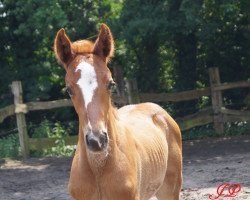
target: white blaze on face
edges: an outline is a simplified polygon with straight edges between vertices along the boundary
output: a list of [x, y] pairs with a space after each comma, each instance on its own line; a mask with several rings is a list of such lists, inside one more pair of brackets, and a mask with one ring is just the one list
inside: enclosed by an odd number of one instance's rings
[[77, 82], [82, 92], [83, 97], [84, 99], [86, 109], [88, 105], [92, 100], [94, 93], [94, 92], [98, 85], [96, 75], [96, 73], [93, 66], [90, 64], [84, 61], [77, 66], [75, 73], [76, 72], [79, 70], [80, 70], [81, 77], [80, 78]]

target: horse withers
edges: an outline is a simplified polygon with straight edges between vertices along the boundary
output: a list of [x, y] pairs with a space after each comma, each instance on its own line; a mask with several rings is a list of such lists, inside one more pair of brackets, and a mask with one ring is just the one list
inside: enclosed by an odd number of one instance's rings
[[80, 40], [72, 43], [66, 34], [64, 29], [59, 30], [55, 39], [54, 49], [58, 62], [63, 65], [66, 71], [65, 81], [67, 89], [79, 118], [79, 134], [77, 147], [72, 164], [68, 188], [70, 193], [75, 200], [148, 200], [154, 196], [159, 200], [175, 200], [179, 199], [182, 181], [182, 146], [180, 129], [176, 123], [164, 109], [157, 105], [152, 103], [143, 103], [135, 105], [130, 105], [117, 109], [112, 106], [111, 97], [111, 88], [115, 84], [112, 78], [111, 73], [107, 65], [114, 52], [114, 43], [111, 31], [105, 24], [101, 24], [100, 31], [97, 40], [93, 43], [87, 40]]

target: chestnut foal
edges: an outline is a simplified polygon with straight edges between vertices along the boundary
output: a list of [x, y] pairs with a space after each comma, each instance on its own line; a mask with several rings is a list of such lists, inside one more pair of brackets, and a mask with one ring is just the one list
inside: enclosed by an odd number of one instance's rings
[[114, 84], [110, 71], [106, 65], [112, 56], [114, 51], [114, 42], [110, 29], [102, 23], [97, 40], [93, 43], [87, 40], [80, 40], [72, 43], [63, 29], [59, 30], [56, 36], [55, 41], [54, 48], [57, 59], [64, 67], [66, 71], [66, 75], [65, 80], [67, 89], [79, 118], [79, 135], [77, 147], [72, 165], [69, 183], [69, 191], [73, 198], [77, 200], [148, 200], [155, 195], [158, 200], [178, 200], [181, 188], [182, 180], [182, 146], [180, 129], [176, 123], [163, 108], [153, 103], [145, 103], [134, 105], [128, 105], [117, 110], [112, 106], [110, 90]]

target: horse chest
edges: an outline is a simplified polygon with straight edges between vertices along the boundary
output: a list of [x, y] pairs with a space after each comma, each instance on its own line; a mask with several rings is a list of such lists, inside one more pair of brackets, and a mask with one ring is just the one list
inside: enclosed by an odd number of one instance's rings
[[118, 200], [116, 199], [123, 200], [135, 200], [137, 194], [138, 196], [137, 190], [136, 179], [132, 178], [136, 176], [126, 176], [124, 171], [114, 169], [113, 171], [108, 173], [102, 172], [103, 174], [98, 175], [94, 173], [90, 170], [86, 168], [85, 172], [82, 168], [81, 173], [79, 173], [80, 168], [72, 168], [72, 173], [78, 172], [76, 176], [72, 176], [69, 187], [71, 195], [77, 200]]
[[135, 188], [135, 187], [121, 183], [115, 183], [117, 184], [109, 183], [103, 183], [100, 181], [99, 183], [95, 182], [95, 184], [89, 184], [88, 182], [82, 183], [82, 185], [76, 189], [76, 196], [74, 197], [74, 193], [72, 196], [76, 199], [77, 200], [118, 200], [116, 199], [123, 200], [134, 200], [136, 195]]

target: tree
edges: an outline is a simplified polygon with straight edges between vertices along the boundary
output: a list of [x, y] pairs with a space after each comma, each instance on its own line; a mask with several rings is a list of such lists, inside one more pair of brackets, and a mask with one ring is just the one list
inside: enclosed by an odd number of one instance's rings
[[65, 14], [58, 3], [56, 4], [57, 1], [44, 1], [32, 0], [28, 1], [22, 0], [17, 1], [2, 1], [2, 16], [1, 20], [4, 21], [3, 34], [4, 40], [0, 39], [5, 43], [3, 45], [4, 49], [0, 53], [6, 54], [1, 59], [1, 63], [6, 67], [4, 72], [12, 76], [5, 76], [5, 86], [14, 80], [22, 80], [26, 96], [25, 97], [26, 100], [39, 100], [37, 99], [45, 100], [50, 98], [49, 91], [57, 81], [58, 69], [53, 68], [55, 65], [55, 60], [53, 54], [52, 47], [54, 35], [54, 30], [66, 24], [67, 20]]
[[[162, 66], [159, 49], [160, 47], [160, 43], [162, 40], [162, 33], [161, 28], [164, 20], [162, 18], [164, 10], [161, 8], [164, 8], [164, 1], [157, 1], [157, 3], [153, 1], [145, 1], [137, 0], [135, 1], [124, 1], [124, 6], [122, 10], [120, 21], [122, 30], [121, 37], [126, 41], [126, 45], [130, 50], [126, 52], [129, 54], [130, 58], [127, 55], [127, 59], [134, 59], [134, 65], [130, 66], [126, 66], [128, 70], [132, 71], [137, 80], [140, 91], [160, 91], [161, 89], [159, 78]], [[132, 63], [128, 61], [129, 64]]]
[[[84, 38], [95, 39], [99, 22], [105, 22], [110, 25], [116, 41], [116, 55], [109, 65], [111, 66], [119, 65], [123, 67], [127, 75], [136, 79], [141, 92], [163, 92], [188, 90], [209, 85], [207, 67], [220, 67], [222, 81], [249, 79], [250, 75], [250, 35], [249, 22], [250, 4], [248, 0], [224, 0], [220, 1], [206, 0], [193, 1], [189, 0], [136, 0], [132, 1], [126, 0], [106, 0], [102, 1], [76, 0], [65, 1], [61, 0], [42, 1], [34, 0], [1, 0], [0, 5], [0, 63], [1, 67], [0, 92], [6, 94], [9, 90], [8, 85], [14, 80], [22, 80], [24, 87], [25, 101], [55, 99], [65, 97], [62, 91], [64, 84], [64, 71], [56, 62], [52, 48], [56, 32], [63, 26], [72, 40]], [[174, 108], [176, 114], [181, 115], [194, 112], [201, 105], [196, 101], [177, 104]], [[226, 101], [235, 103], [239, 102], [239, 95], [242, 100], [248, 91], [237, 90], [226, 92]], [[1, 101], [1, 106], [7, 102]]]
[[[249, 79], [250, 75], [250, 31], [249, 27], [250, 17], [249, 15], [250, 11], [250, 5], [249, 1], [236, 1], [232, 0], [224, 1], [211, 1], [205, 0], [203, 4], [201, 12], [201, 22], [197, 34], [199, 38], [199, 47], [200, 55], [198, 61], [205, 65], [205, 69], [212, 67], [219, 67], [221, 76], [222, 82], [229, 82]], [[232, 107], [236, 108], [240, 108], [246, 95], [249, 93], [249, 89], [244, 90], [237, 90], [225, 92], [224, 96], [227, 104], [231, 104]], [[204, 72], [199, 71], [200, 76], [204, 76]], [[208, 80], [203, 82], [207, 85]]]
[[[83, 38], [87, 38], [95, 35], [99, 23], [109, 17], [105, 13], [112, 15], [110, 1], [104, 1], [72, 0], [68, 1], [60, 0], [43, 1], [35, 0], [2, 0], [0, 3], [0, 20], [1, 24], [0, 31], [0, 66], [1, 64], [0, 72], [2, 76], [0, 80], [0, 93], [6, 93], [10, 91], [9, 84], [15, 80], [21, 80], [23, 85], [25, 102], [39, 100], [43, 101], [65, 98], [62, 88], [64, 87], [64, 70], [56, 61], [53, 51], [54, 38], [57, 32], [60, 28], [64, 27], [73, 41]], [[41, 121], [44, 117], [56, 120], [64, 119], [71, 120], [74, 116], [73, 112], [56, 110], [51, 112], [29, 113], [28, 117], [33, 121]], [[10, 104], [10, 102], [1, 101], [0, 105]]]
[[[123, 31], [123, 35], [129, 48], [133, 49], [138, 66], [135, 71], [136, 76], [140, 90], [149, 92], [150, 91], [159, 92], [166, 88], [164, 85], [168, 81], [162, 82], [160, 76], [164, 76], [166, 70], [173, 73], [172, 87], [178, 91], [190, 89], [194, 89], [196, 86], [197, 77], [196, 66], [196, 52], [197, 44], [196, 31], [199, 20], [197, 14], [201, 4], [200, 0], [195, 4], [192, 2], [187, 0], [149, 1], [138, 1], [124, 1], [124, 5], [123, 12], [121, 16], [121, 21], [124, 27]], [[164, 63], [167, 62], [160, 58], [165, 52], [173, 52], [172, 70], [166, 69]], [[181, 112], [186, 114], [188, 112], [181, 107], [182, 103], [177, 106]], [[192, 107], [189, 101], [188, 106], [193, 112], [196, 102], [194, 102]]]
[[[139, 89], [146, 92], [172, 91], [170, 90], [178, 91], [189, 90], [210, 85], [207, 71], [209, 67], [219, 67], [221, 70], [222, 81], [229, 81], [247, 79], [249, 78], [249, 51], [249, 16], [250, 10], [249, 1], [239, 1], [235, 0], [221, 1], [199, 0], [201, 1], [181, 0], [143, 1], [130, 1], [125, 0], [120, 19], [122, 33], [120, 37], [124, 42], [127, 48], [124, 54], [124, 59], [128, 64], [126, 69], [137, 78]], [[195, 112], [201, 105], [196, 101], [176, 103], [174, 109], [176, 114], [180, 116]], [[240, 92], [243, 100], [248, 91], [236, 91], [234, 92], [230, 91], [226, 96], [227, 102], [235, 101], [236, 104]], [[171, 81], [165, 80], [167, 76]], [[236, 71], [240, 72], [235, 75]]]

